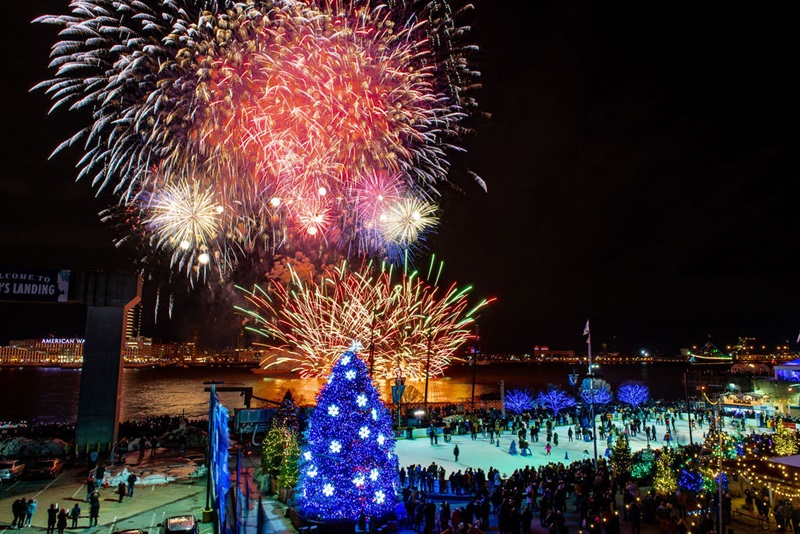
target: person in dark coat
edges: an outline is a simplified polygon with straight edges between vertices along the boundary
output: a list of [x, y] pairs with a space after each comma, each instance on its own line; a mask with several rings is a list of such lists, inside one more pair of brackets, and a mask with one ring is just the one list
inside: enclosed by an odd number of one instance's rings
[[459, 453], [460, 453], [458, 445], [457, 444], [454, 446], [453, 453], [455, 458], [455, 462], [459, 461], [458, 460]]
[[531, 524], [533, 519], [533, 515], [532, 511], [530, 507], [526, 505], [523, 511], [520, 516], [521, 526], [522, 530], [522, 534], [531, 534]]
[[89, 501], [90, 503], [90, 521], [89, 526], [97, 526], [98, 522], [100, 507], [100, 499], [98, 491], [94, 491], [91, 496]]
[[445, 501], [442, 501], [439, 510], [440, 530], [446, 530], [449, 526], [449, 522], [451, 515], [451, 508], [449, 502]]
[[631, 523], [632, 530], [632, 534], [641, 534], [641, 510], [640, 506], [636, 500], [633, 500], [630, 504], [627, 514], [627, 516]]
[[128, 451], [129, 443], [127, 438], [123, 437], [119, 442], [118, 447], [119, 459], [120, 463], [126, 463], [126, 455]]
[[119, 498], [118, 502], [120, 503], [123, 501], [123, 497], [127, 494], [127, 486], [124, 482], [120, 481], [118, 486], [117, 491]]
[[66, 509], [62, 508], [58, 513], [57, 518], [57, 524], [58, 534], [64, 534], [67, 525], [67, 521], [68, 515]]
[[434, 530], [435, 526], [436, 510], [436, 505], [430, 499], [425, 506], [424, 511], [424, 530], [425, 534], [432, 534]]
[[508, 531], [512, 534], [519, 534], [520, 528], [521, 515], [517, 507], [512, 507], [510, 513], [508, 527]]
[[100, 463], [95, 471], [95, 480], [98, 487], [102, 487], [105, 475], [106, 468], [105, 468], [104, 464]]
[[134, 473], [130, 473], [128, 477], [127, 478], [127, 493], [128, 497], [133, 497], [134, 492], [134, 488], [137, 478], [137, 477]]
[[794, 507], [791, 511], [790, 519], [794, 533], [800, 534], [800, 507]]
[[12, 509], [13, 519], [11, 523], [11, 528], [20, 528], [24, 527], [24, 523], [27, 512], [27, 503], [24, 498], [20, 498], [13, 501], [12, 505]]
[[76, 503], [70, 512], [71, 524], [71, 528], [78, 528], [78, 520], [80, 516], [81, 509], [78, 503]]
[[47, 511], [48, 515], [47, 526], [47, 534], [53, 534], [55, 531], [59, 511], [56, 503], [52, 503]]
[[94, 477], [90, 476], [87, 481], [87, 487], [86, 502], [89, 502], [92, 495], [97, 487], [96, 482]]

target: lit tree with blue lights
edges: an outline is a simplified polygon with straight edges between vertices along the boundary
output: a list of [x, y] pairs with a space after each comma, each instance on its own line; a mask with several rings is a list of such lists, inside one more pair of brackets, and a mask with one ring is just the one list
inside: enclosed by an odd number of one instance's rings
[[640, 384], [628, 384], [620, 387], [617, 392], [617, 397], [619, 401], [629, 404], [633, 409], [644, 403], [649, 399], [649, 391], [648, 387]]
[[534, 400], [529, 392], [525, 390], [510, 390], [505, 396], [504, 401], [506, 410], [516, 414], [520, 414], [532, 408], [534, 404]]
[[552, 410], [555, 416], [557, 416], [559, 412], [565, 409], [576, 405], [576, 400], [559, 388], [551, 384], [548, 386], [548, 390], [540, 393], [536, 399], [536, 402], [541, 405]]
[[296, 494], [299, 509], [308, 517], [316, 517], [325, 521], [346, 520], [357, 520], [362, 513], [367, 517], [379, 517], [393, 510], [397, 503], [396, 492], [399, 487], [398, 460], [394, 450], [391, 415], [382, 402], [369, 376], [365, 363], [353, 352], [344, 353], [332, 368], [327, 384], [318, 396], [317, 406], [309, 420], [307, 445], [302, 449], [299, 482]]
[[608, 391], [604, 389], [583, 389], [581, 392], [581, 397], [583, 401], [589, 404], [602, 405], [610, 403], [614, 396]]
[[694, 492], [698, 492], [702, 491], [703, 487], [704, 478], [702, 474], [694, 471], [683, 469], [679, 477], [678, 486], [683, 489]]
[[611, 387], [606, 381], [595, 378], [584, 379], [580, 394], [581, 399], [587, 404], [602, 405], [610, 403], [613, 399], [613, 395], [611, 391]]

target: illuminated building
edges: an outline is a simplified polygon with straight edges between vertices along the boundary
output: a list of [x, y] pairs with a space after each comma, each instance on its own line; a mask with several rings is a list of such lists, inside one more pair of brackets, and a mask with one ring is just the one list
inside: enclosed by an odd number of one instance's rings
[[14, 365], [79, 365], [82, 361], [84, 339], [76, 338], [57, 338], [52, 337], [40, 339], [11, 340], [8, 346], [0, 347], [0, 364]]

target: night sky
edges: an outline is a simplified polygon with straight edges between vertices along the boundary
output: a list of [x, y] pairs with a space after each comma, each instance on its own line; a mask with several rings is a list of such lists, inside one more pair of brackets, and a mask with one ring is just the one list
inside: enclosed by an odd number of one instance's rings
[[[479, 320], [484, 352], [524, 352], [537, 345], [584, 350], [582, 331], [586, 319], [591, 317], [594, 346], [633, 352], [643, 348], [669, 355], [710, 338], [719, 345], [735, 343], [737, 336], [752, 336], [769, 345], [788, 342], [794, 348], [800, 326], [798, 303], [798, 168], [796, 157], [798, 113], [796, 73], [800, 6], [795, 3], [757, 5], [729, 4], [578, 3], [488, 0], [479, 2], [469, 21], [481, 50], [474, 58], [483, 74], [483, 90], [476, 95], [483, 111], [491, 115], [466, 142], [469, 154], [456, 160], [456, 169], [474, 171], [489, 184], [485, 194], [459, 171], [452, 179], [463, 191], [445, 194], [443, 222], [428, 248], [445, 262], [444, 279], [474, 286], [475, 297], [498, 297]], [[62, 111], [48, 117], [49, 98], [27, 90], [49, 75], [46, 67], [56, 28], [28, 24], [37, 14], [66, 12], [66, 0], [7, 4], [2, 42], [6, 64], [0, 89], [3, 104], [0, 184], [0, 265], [15, 266], [131, 270], [129, 258], [111, 244], [115, 233], [96, 216], [110, 199], [96, 199], [88, 183], [74, 183], [77, 149], [47, 160], [51, 151], [84, 124], [84, 117]], [[82, 334], [79, 308], [0, 306], [0, 341], [49, 333], [65, 336]], [[186, 339], [197, 325], [213, 333], [212, 317], [226, 316], [228, 301], [216, 308], [208, 294], [192, 295], [177, 290], [175, 317], [144, 332], [167, 339]], [[226, 345], [224, 336], [203, 341]]]

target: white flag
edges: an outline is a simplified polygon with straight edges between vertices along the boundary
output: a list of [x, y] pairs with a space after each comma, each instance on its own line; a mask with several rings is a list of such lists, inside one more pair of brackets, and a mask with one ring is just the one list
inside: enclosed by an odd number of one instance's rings
[[[590, 335], [590, 324], [588, 318], [586, 323], [585, 328], [583, 332], [583, 335], [586, 336]], [[800, 343], [800, 339], [799, 337], [799, 341]]]
[[798, 336], [797, 343], [800, 343], [800, 333]]

